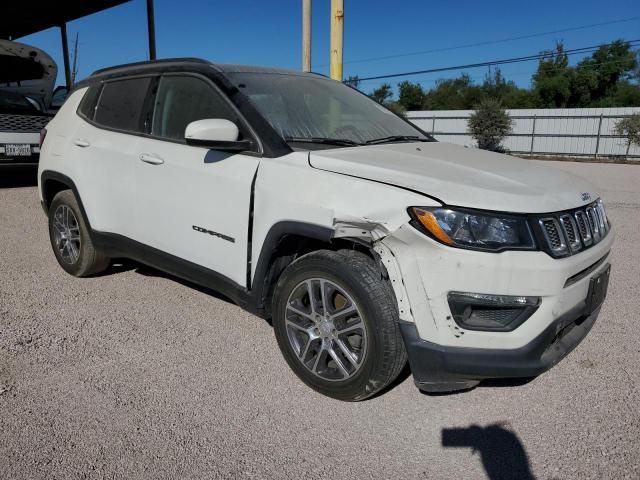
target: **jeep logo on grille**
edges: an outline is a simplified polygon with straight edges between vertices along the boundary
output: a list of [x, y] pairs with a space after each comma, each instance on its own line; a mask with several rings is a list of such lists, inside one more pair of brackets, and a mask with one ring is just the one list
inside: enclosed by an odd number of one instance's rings
[[587, 201], [591, 200], [591, 196], [590, 193], [586, 192], [582, 192], [584, 193], [581, 193], [581, 197], [582, 201]]

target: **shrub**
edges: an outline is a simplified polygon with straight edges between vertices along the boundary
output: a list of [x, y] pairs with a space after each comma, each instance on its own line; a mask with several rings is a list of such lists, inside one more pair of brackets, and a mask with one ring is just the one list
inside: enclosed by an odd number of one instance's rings
[[475, 112], [469, 117], [468, 124], [468, 129], [473, 138], [476, 140], [479, 148], [492, 151], [503, 152], [507, 150], [502, 146], [502, 142], [512, 130], [513, 122], [498, 100], [490, 98], [485, 98], [476, 107]]
[[626, 154], [624, 154], [628, 157], [631, 145], [640, 146], [640, 114], [634, 114], [625, 118], [624, 118], [616, 123], [615, 128], [615, 133], [625, 138], [627, 143]]

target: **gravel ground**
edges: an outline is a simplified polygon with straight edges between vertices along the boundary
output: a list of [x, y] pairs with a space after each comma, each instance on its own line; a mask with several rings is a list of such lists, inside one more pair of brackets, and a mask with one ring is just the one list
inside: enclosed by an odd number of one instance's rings
[[270, 325], [210, 293], [135, 264], [122, 265], [97, 278], [75, 279], [59, 268], [50, 249], [45, 221], [30, 174], [0, 171], [0, 479], [145, 478], [459, 478], [640, 478], [640, 334], [637, 296], [640, 288], [640, 166], [554, 163], [590, 179], [600, 187], [618, 232], [609, 296], [600, 317], [587, 339], [556, 368], [527, 384], [492, 383], [455, 395], [428, 396], [419, 392], [408, 377], [382, 396], [355, 405], [327, 399], [304, 386], [288, 369], [279, 352]]

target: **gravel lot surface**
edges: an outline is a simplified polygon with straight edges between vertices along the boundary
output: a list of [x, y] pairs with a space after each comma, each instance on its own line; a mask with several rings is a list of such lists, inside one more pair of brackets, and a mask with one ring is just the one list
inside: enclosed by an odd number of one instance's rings
[[408, 377], [382, 396], [357, 404], [341, 403], [314, 393], [294, 376], [280, 355], [270, 325], [208, 292], [133, 263], [114, 268], [98, 278], [75, 279], [59, 268], [49, 246], [46, 224], [32, 179], [33, 172], [0, 172], [0, 479], [153, 478], [276, 478], [280, 479], [349, 478], [640, 478], [640, 335], [638, 305], [640, 283], [640, 165], [608, 165], [553, 162], [557, 166], [588, 178], [601, 188], [617, 232], [609, 296], [600, 317], [587, 339], [556, 368], [527, 384], [490, 383], [460, 394], [433, 396], [421, 394]]

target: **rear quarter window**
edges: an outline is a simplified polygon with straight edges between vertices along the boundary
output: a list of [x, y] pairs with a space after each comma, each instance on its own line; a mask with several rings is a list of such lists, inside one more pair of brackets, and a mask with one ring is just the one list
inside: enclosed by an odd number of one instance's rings
[[143, 132], [143, 127], [142, 114], [144, 102], [151, 79], [150, 77], [113, 81], [104, 84], [97, 105], [94, 120], [99, 125], [114, 129], [135, 132]]
[[94, 120], [96, 105], [102, 86], [100, 83], [95, 85], [91, 85], [85, 93], [82, 99], [78, 108], [78, 113], [82, 116], [90, 120]]

